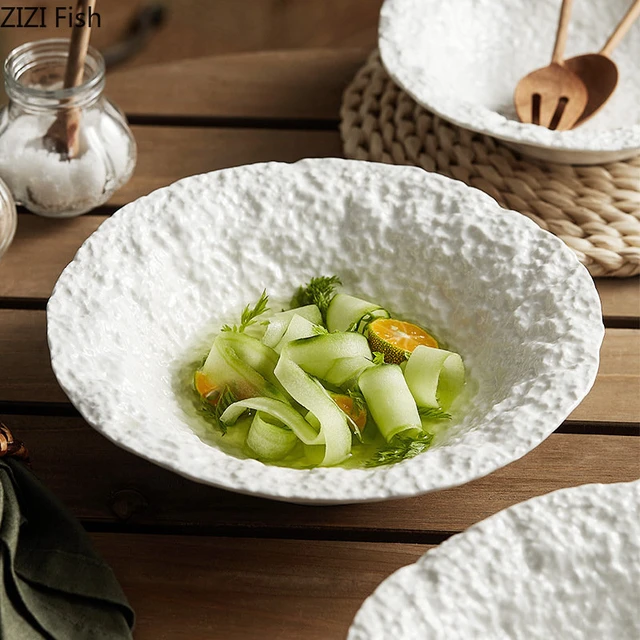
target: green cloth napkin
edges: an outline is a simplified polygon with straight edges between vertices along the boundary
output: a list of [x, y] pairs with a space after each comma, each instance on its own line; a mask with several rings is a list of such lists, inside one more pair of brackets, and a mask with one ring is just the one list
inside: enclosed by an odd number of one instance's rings
[[44, 638], [59, 640], [115, 640], [131, 638], [134, 615], [111, 569], [93, 550], [87, 535], [80, 525], [36, 478], [21, 461], [0, 457], [0, 626], [0, 637], [4, 640], [40, 640]]

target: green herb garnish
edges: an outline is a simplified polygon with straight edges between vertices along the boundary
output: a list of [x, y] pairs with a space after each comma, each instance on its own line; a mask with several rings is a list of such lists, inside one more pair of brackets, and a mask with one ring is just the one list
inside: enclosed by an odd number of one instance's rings
[[220, 422], [216, 406], [207, 401], [205, 398], [199, 397], [200, 400], [198, 408], [202, 415], [209, 422], [213, 423], [222, 432], [222, 436], [226, 434], [227, 428], [225, 424]]
[[366, 410], [366, 402], [364, 397], [362, 393], [359, 388], [355, 387], [348, 390], [347, 395], [352, 398], [356, 407], [360, 410]]
[[439, 408], [435, 408], [419, 407], [418, 410], [420, 416], [427, 419], [436, 421], [441, 420], [450, 420], [452, 415]]
[[335, 288], [342, 284], [340, 278], [335, 276], [322, 276], [312, 278], [308, 284], [304, 287], [300, 287], [294, 297], [291, 306], [298, 307], [314, 304], [320, 309], [323, 319], [326, 319], [326, 312], [335, 294]]
[[415, 438], [399, 435], [395, 436], [387, 447], [381, 448], [376, 452], [371, 460], [366, 463], [366, 467], [376, 467], [391, 464], [414, 457], [428, 449], [433, 439], [433, 435], [429, 433], [423, 433]]
[[235, 325], [231, 326], [227, 324], [222, 327], [221, 331], [227, 331], [244, 332], [247, 327], [255, 323], [257, 318], [269, 310], [267, 306], [268, 302], [268, 296], [265, 289], [263, 291], [259, 299], [252, 308], [248, 304], [244, 309], [241, 315], [240, 325]]
[[221, 419], [222, 415], [229, 406], [237, 402], [237, 398], [229, 388], [230, 387], [225, 387], [214, 408], [214, 416], [217, 424], [223, 435], [226, 434], [227, 426]]
[[385, 363], [385, 358], [384, 354], [380, 352], [376, 351], [372, 352], [373, 357], [372, 361], [374, 365], [381, 365]]
[[238, 400], [229, 387], [225, 387], [223, 393], [217, 397], [216, 403], [214, 404], [198, 394], [199, 404], [198, 408], [205, 418], [212, 423], [221, 431], [222, 435], [225, 435], [227, 431], [227, 425], [221, 419], [222, 415], [227, 408]]

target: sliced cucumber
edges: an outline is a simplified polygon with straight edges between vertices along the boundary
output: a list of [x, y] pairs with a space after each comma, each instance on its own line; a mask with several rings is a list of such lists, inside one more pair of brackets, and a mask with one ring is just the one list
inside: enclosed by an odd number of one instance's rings
[[315, 324], [322, 324], [322, 316], [319, 309], [316, 305], [309, 305], [273, 314], [269, 320], [266, 330], [262, 339], [263, 343], [269, 347], [274, 348], [282, 338], [293, 316], [298, 315], [306, 319]]
[[327, 327], [330, 332], [339, 331], [343, 332], [355, 329], [362, 318], [369, 313], [379, 311], [385, 314], [381, 317], [389, 317], [389, 313], [377, 304], [344, 294], [336, 294], [329, 305], [327, 312]]
[[353, 385], [364, 370], [375, 365], [370, 358], [362, 356], [353, 356], [349, 357], [336, 359], [331, 367], [325, 375], [324, 380], [330, 384], [339, 387], [349, 387]]
[[291, 451], [298, 441], [296, 434], [282, 423], [271, 418], [267, 415], [257, 411], [252, 421], [247, 437], [246, 443], [259, 458], [265, 460], [276, 460], [284, 457]]
[[[237, 398], [244, 398], [260, 396], [286, 401], [288, 399], [275, 383], [267, 379], [251, 366], [239, 357], [233, 345], [239, 345], [240, 341], [230, 340], [220, 334], [216, 339], [202, 369], [203, 373], [220, 389], [228, 388]], [[269, 370], [270, 360], [265, 354], [266, 360], [259, 363], [261, 368], [266, 374]], [[277, 382], [275, 375], [271, 369], [271, 374]]]
[[450, 408], [454, 401], [461, 392], [465, 383], [465, 370], [461, 355], [452, 352], [450, 356], [445, 361], [440, 375], [437, 393], [438, 399], [442, 408], [446, 410]]
[[351, 330], [364, 335], [370, 323], [379, 318], [390, 318], [390, 314], [386, 309], [380, 308], [367, 313], [358, 320], [350, 329]]
[[284, 349], [274, 372], [291, 397], [315, 416], [320, 424], [320, 433], [316, 442], [302, 441], [306, 444], [325, 444], [324, 456], [322, 462], [322, 466], [330, 466], [343, 461], [350, 455], [352, 438], [345, 414], [338, 407], [318, 381], [311, 377], [297, 364], [289, 358], [289, 353], [294, 343], [290, 343]]
[[444, 350], [420, 345], [413, 351], [404, 368], [404, 375], [408, 386], [418, 406], [447, 409], [461, 390], [464, 385], [465, 372], [463, 363], [459, 354]]
[[266, 346], [259, 340], [243, 333], [231, 331], [220, 332], [216, 339], [217, 344], [228, 344], [235, 352], [240, 359], [255, 370], [266, 379], [275, 382], [277, 381], [273, 372], [277, 363], [278, 355], [274, 350]]
[[319, 433], [289, 404], [271, 398], [261, 397], [255, 397], [233, 403], [225, 410], [220, 419], [226, 424], [231, 425], [249, 408], [271, 416], [291, 429], [296, 436], [304, 443], [316, 445], [323, 443]]
[[372, 358], [367, 339], [363, 336], [353, 333], [334, 333], [314, 336], [290, 342], [287, 346], [288, 357], [301, 367], [306, 372], [318, 378], [325, 379], [329, 371], [338, 359], [356, 357]]
[[368, 409], [376, 423], [381, 433], [388, 442], [396, 435], [407, 430], [421, 431], [421, 422], [416, 403], [408, 387], [401, 369], [398, 365], [389, 364], [376, 366], [365, 370], [358, 379], [358, 385], [367, 403]]
[[302, 338], [311, 337], [317, 334], [315, 330], [319, 325], [313, 323], [304, 317], [294, 314], [290, 321], [288, 326], [282, 338], [274, 348], [275, 352], [280, 353], [284, 347], [288, 343]]

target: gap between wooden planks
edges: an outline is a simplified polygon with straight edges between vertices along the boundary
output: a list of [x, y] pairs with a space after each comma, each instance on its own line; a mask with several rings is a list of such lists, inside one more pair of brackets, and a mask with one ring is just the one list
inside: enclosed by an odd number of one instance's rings
[[119, 448], [86, 424], [81, 418], [2, 415], [2, 419], [29, 448], [35, 473], [80, 519], [94, 523], [125, 523], [130, 526], [193, 532], [214, 533], [218, 535], [340, 538], [340, 539], [413, 542], [433, 542], [433, 534], [457, 532], [511, 505], [556, 489], [588, 483], [633, 481], [640, 476], [640, 437], [602, 435], [553, 434], [524, 457], [489, 475], [458, 487], [412, 498], [356, 505], [314, 507], [282, 503], [233, 493], [190, 481]]
[[[0, 262], [0, 304], [2, 298], [23, 298], [44, 300], [49, 297], [54, 284], [62, 270], [71, 260], [82, 243], [109, 216], [99, 215], [88, 215], [72, 219], [56, 220], [25, 214], [19, 216], [19, 227], [12, 246]], [[596, 279], [596, 285], [602, 301], [604, 317], [623, 323], [636, 323], [640, 317], [640, 277], [626, 279]]]
[[[0, 401], [27, 402], [66, 402], [66, 397], [58, 385], [51, 369], [46, 341], [45, 311], [0, 309]], [[629, 329], [608, 329], [602, 347], [600, 369], [594, 387], [577, 409], [571, 414], [570, 419], [585, 422], [637, 422], [640, 415], [640, 332]]]
[[413, 563], [432, 547], [425, 545], [385, 544], [342, 542], [215, 538], [154, 535], [92, 534], [93, 545], [112, 567], [137, 615], [135, 640], [188, 640], [211, 638], [234, 640], [301, 638], [308, 640], [322, 640], [345, 637], [352, 620], [362, 603], [384, 579], [399, 568]]

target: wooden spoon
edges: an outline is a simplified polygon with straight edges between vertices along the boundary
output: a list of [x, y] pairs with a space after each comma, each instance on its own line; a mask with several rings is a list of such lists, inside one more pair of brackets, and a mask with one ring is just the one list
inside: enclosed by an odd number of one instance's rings
[[578, 126], [593, 116], [605, 104], [616, 88], [618, 80], [618, 70], [616, 65], [609, 56], [629, 30], [633, 23], [640, 15], [640, 0], [635, 0], [599, 53], [581, 55], [565, 60], [564, 65], [579, 77], [587, 87], [588, 95], [588, 101], [584, 111], [574, 126]]
[[520, 80], [514, 92], [514, 101], [517, 114], [520, 120], [525, 123], [531, 123], [559, 130], [571, 129], [583, 113], [588, 101], [588, 94], [584, 83], [575, 73], [563, 66], [563, 56], [566, 42], [572, 4], [572, 0], [563, 0], [559, 24], [551, 64], [546, 67], [535, 70]]
[[[44, 138], [45, 148], [59, 153], [68, 159], [72, 159], [77, 156], [79, 149], [80, 108], [72, 107], [59, 109], [55, 122], [50, 126]], [[80, 86], [83, 79], [85, 62], [90, 36], [90, 29], [89, 20], [85, 20], [85, 24], [81, 26], [76, 22], [72, 30], [68, 56], [63, 85], [64, 89]], [[75, 16], [81, 13], [87, 17], [89, 10], [93, 11], [97, 0], [77, 0]]]

